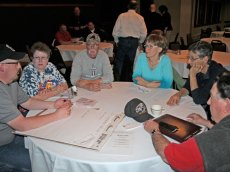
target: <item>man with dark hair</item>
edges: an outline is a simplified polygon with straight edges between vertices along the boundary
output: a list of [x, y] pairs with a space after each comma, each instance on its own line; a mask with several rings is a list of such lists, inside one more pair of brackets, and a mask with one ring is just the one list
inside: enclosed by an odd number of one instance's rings
[[83, 36], [84, 32], [84, 29], [87, 27], [86, 22], [87, 21], [84, 16], [81, 15], [81, 11], [79, 7], [77, 5], [74, 9], [73, 14], [70, 19], [68, 24], [68, 28], [71, 34], [71, 36], [75, 37], [79, 37]]
[[168, 13], [168, 9], [167, 6], [163, 5], [161, 5], [160, 7], [159, 5], [159, 9], [158, 7], [160, 13], [162, 17], [162, 29], [163, 29], [165, 34], [168, 41], [169, 42], [171, 42], [171, 33], [173, 29], [171, 22], [171, 16], [169, 12]]
[[216, 123], [211, 129], [206, 132], [200, 134], [180, 144], [172, 143], [162, 135], [159, 131], [159, 125], [154, 120], [150, 120], [145, 123], [145, 130], [151, 134], [152, 142], [154, 146], [156, 151], [166, 163], [167, 163], [176, 171], [197, 171], [202, 172], [207, 171], [207, 172], [211, 171], [226, 172], [230, 171], [230, 148], [228, 144], [226, 144], [230, 142], [230, 72], [226, 71], [219, 76], [213, 86], [210, 93], [211, 95], [208, 101], [211, 110], [212, 118]]
[[150, 4], [149, 12], [145, 19], [148, 32], [149, 35], [152, 31], [156, 30], [160, 30], [164, 31], [164, 28], [162, 26], [162, 18], [160, 14], [158, 13], [157, 12], [157, 8], [156, 4], [152, 3], [153, 4]]
[[[127, 78], [124, 79], [127, 81], [132, 81], [132, 79], [133, 65], [137, 49], [139, 44], [143, 43], [147, 34], [147, 31], [145, 23], [143, 17], [137, 13], [136, 14], [137, 3], [135, 0], [131, 0], [128, 6], [129, 10], [127, 12], [120, 14], [117, 20], [113, 29], [113, 33], [112, 34], [117, 45], [118, 46], [117, 53], [115, 61], [115, 76], [116, 80], [120, 80], [122, 76], [126, 75], [122, 71], [125, 64], [126, 65], [127, 70]], [[126, 64], [123, 63], [126, 62], [128, 63]]]
[[210, 90], [215, 80], [216, 76], [225, 71], [227, 70], [222, 66], [222, 65], [215, 62], [216, 61], [211, 60], [212, 56], [212, 45], [206, 42], [200, 41], [199, 42], [192, 44], [189, 48], [188, 61], [189, 73], [189, 77], [182, 89], [178, 92], [172, 96], [170, 98], [167, 103], [169, 105], [173, 105], [178, 104], [182, 96], [190, 95], [195, 103], [198, 104], [204, 105], [205, 108], [207, 104], [208, 103], [206, 103], [208, 99], [210, 94]]
[[[24, 57], [24, 53], [15, 52], [13, 49], [6, 45], [3, 49], [0, 49], [0, 112], [0, 171], [31, 171], [31, 167], [29, 154], [28, 149], [25, 149], [24, 142], [24, 137], [20, 136], [16, 136], [13, 134], [13, 130], [24, 131], [40, 127], [49, 123], [65, 118], [69, 116], [71, 111], [71, 101], [61, 98], [53, 102], [49, 101], [44, 101], [32, 98], [27, 95], [17, 83], [18, 77], [21, 70], [21, 66], [18, 60]], [[45, 115], [29, 117], [24, 117], [21, 113], [17, 108], [17, 105], [21, 105], [23, 108], [30, 109], [58, 109], [54, 112]]]

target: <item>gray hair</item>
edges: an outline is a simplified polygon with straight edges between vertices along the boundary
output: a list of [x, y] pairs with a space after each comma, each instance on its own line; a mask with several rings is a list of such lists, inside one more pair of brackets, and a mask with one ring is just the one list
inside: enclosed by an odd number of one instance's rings
[[36, 51], [38, 51], [45, 52], [48, 56], [49, 59], [51, 52], [51, 48], [50, 50], [49, 46], [42, 42], [36, 42], [31, 46], [31, 50], [30, 50], [33, 55], [35, 52]]
[[213, 49], [210, 43], [203, 41], [199, 41], [195, 43], [193, 43], [193, 44], [189, 46], [188, 50], [191, 51], [199, 56], [199, 58], [205, 58], [203, 57], [207, 56], [209, 60], [209, 62], [212, 58]]

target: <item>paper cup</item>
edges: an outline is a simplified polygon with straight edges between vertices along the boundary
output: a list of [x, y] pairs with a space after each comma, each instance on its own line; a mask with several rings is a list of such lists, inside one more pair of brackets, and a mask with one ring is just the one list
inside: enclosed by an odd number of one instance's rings
[[155, 118], [156, 117], [157, 117], [161, 115], [162, 109], [161, 105], [152, 105], [151, 107], [151, 111]]

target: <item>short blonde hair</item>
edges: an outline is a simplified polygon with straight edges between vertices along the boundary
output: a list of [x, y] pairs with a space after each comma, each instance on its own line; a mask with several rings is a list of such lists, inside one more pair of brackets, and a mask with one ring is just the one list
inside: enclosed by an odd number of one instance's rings
[[168, 48], [167, 44], [167, 40], [164, 36], [155, 34], [151, 34], [146, 38], [146, 42], [152, 43], [152, 44], [161, 48], [162, 48], [162, 50], [160, 54], [161, 55], [166, 53]]

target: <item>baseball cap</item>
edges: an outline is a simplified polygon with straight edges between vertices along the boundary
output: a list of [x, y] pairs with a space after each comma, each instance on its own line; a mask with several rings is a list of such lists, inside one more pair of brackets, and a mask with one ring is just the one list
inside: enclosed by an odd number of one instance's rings
[[9, 59], [18, 60], [24, 57], [25, 55], [25, 53], [21, 52], [16, 52], [13, 48], [6, 44], [0, 44], [0, 62], [4, 60]]
[[126, 104], [124, 111], [125, 115], [132, 118], [137, 121], [140, 122], [145, 122], [147, 120], [154, 118], [154, 117], [149, 114], [147, 110], [147, 108], [144, 102], [137, 98], [135, 98], [131, 100]]
[[100, 38], [98, 34], [94, 33], [92, 33], [88, 35], [86, 39], [86, 43], [88, 44], [95, 43], [99, 43], [100, 42]]

